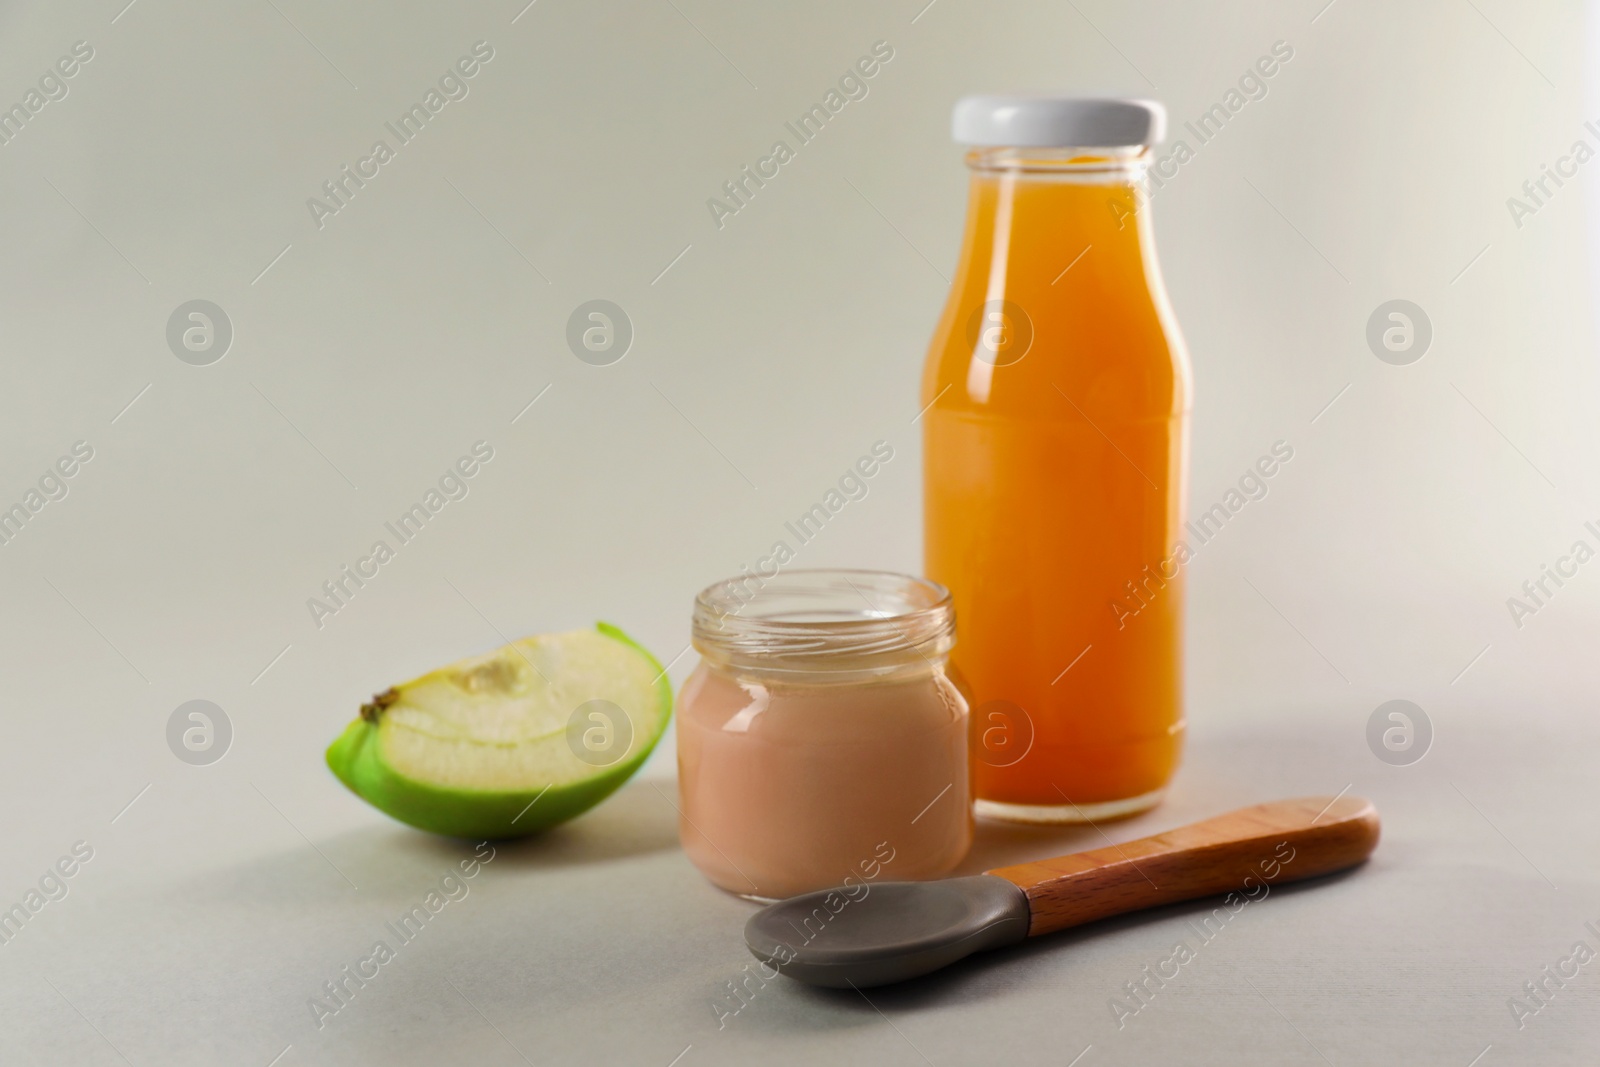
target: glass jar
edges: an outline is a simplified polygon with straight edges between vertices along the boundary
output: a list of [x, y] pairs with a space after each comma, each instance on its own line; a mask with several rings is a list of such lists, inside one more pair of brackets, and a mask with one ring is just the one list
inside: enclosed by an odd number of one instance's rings
[[967, 703], [946, 675], [946, 661], [954, 640], [954, 615], [948, 591], [933, 582], [890, 573], [850, 570], [799, 570], [765, 578], [746, 575], [713, 585], [697, 596], [692, 641], [702, 660], [680, 692], [677, 709], [681, 841], [689, 858], [714, 884], [733, 893], [765, 901], [823, 888], [935, 877], [949, 872], [968, 852], [973, 830], [969, 788]]
[[1193, 550], [1183, 537], [1191, 382], [1188, 357], [1161, 281], [1144, 182], [1153, 144], [1161, 139], [1165, 112], [1153, 101], [977, 96], [958, 103], [954, 126], [972, 172], [963, 248], [946, 307], [930, 346], [922, 386], [926, 573], [951, 590], [964, 632], [953, 661], [973, 700], [976, 811], [981, 815], [1036, 822], [1073, 822], [1129, 815], [1158, 803], [1179, 759], [1184, 729], [1182, 666], [1185, 569]]

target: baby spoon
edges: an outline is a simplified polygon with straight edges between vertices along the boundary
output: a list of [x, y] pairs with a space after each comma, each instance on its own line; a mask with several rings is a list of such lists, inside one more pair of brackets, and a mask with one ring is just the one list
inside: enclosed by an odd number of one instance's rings
[[927, 974], [966, 956], [1115, 915], [1225, 893], [1222, 906], [1234, 910], [1266, 894], [1267, 887], [1347, 869], [1364, 861], [1377, 845], [1381, 826], [1375, 808], [1365, 799], [1341, 796], [1300, 798], [1258, 805], [1124, 844], [991, 870], [981, 875], [924, 882], [867, 883], [804, 894], [765, 907], [749, 919], [744, 935], [751, 953], [788, 976], [815, 986], [864, 987], [888, 984]]

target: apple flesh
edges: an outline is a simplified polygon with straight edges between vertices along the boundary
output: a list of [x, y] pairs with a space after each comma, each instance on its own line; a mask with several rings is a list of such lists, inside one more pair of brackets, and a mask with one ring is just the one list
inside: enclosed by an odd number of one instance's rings
[[414, 827], [440, 834], [481, 840], [525, 836], [566, 821], [596, 805], [622, 785], [646, 759], [666, 728], [672, 709], [671, 684], [657, 660], [618, 629], [602, 622], [593, 630], [528, 637], [483, 656], [465, 659], [378, 694], [327, 750], [327, 765], [351, 790], [383, 812]]

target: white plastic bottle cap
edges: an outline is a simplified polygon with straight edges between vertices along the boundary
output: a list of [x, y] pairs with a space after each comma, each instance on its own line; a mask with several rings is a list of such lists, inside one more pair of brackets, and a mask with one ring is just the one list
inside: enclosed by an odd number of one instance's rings
[[1146, 99], [978, 95], [961, 98], [954, 107], [951, 130], [955, 141], [966, 145], [1000, 147], [1114, 147], [1152, 145], [1165, 138], [1166, 112], [1161, 103]]

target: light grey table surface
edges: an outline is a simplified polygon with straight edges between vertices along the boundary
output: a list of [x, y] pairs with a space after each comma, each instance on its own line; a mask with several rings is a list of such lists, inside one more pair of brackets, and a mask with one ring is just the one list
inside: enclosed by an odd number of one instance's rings
[[[0, 950], [0, 1065], [821, 1064], [1439, 1064], [1448, 1067], [1600, 1063], [1599, 963], [1590, 963], [1520, 1028], [1507, 1003], [1599, 926], [1600, 582], [1587, 566], [1524, 619], [1506, 604], [1600, 520], [1600, 371], [1592, 327], [1600, 163], [1544, 194], [1531, 217], [1511, 205], [1600, 120], [1595, 3], [942, 0], [753, 5], [721, 0], [208, 3], [202, 0], [0, 4], [0, 108], [15, 104], [79, 40], [96, 54], [0, 153], [0, 507], [10, 508], [78, 440], [96, 457], [0, 554], [0, 909], [19, 904], [78, 842], [93, 854]], [[1378, 803], [1386, 836], [1364, 870], [1253, 903], [1122, 1028], [1109, 1002], [1193, 932], [1200, 904], [1107, 923], [862, 998], [771, 983], [719, 1026], [750, 905], [708, 887], [676, 845], [670, 733], [641, 780], [545, 839], [508, 845], [322, 1028], [308, 1003], [472, 851], [398, 826], [342, 789], [321, 751], [372, 691], [510, 638], [613, 620], [684, 675], [692, 593], [751, 564], [880, 437], [897, 456], [806, 550], [801, 566], [920, 568], [918, 371], [958, 253], [968, 176], [947, 128], [951, 102], [973, 91], [1121, 92], [1163, 99], [1179, 139], [1280, 42], [1295, 55], [1160, 192], [1153, 208], [1167, 287], [1193, 357], [1196, 387], [1190, 504], [1209, 508], [1280, 439], [1296, 456], [1189, 568], [1189, 755], [1164, 806], [1104, 832], [1116, 841], [1273, 798], [1351, 790]], [[479, 439], [497, 451], [470, 489], [333, 619], [312, 618], [306, 604]], [[896, 58], [736, 219], [713, 219], [706, 203], [880, 39]], [[308, 215], [307, 202], [480, 40], [497, 58], [334, 219]], [[1434, 725], [1432, 750], [1410, 767], [1382, 764], [1364, 740], [1372, 710], [1396, 697], [1417, 701]], [[164, 735], [174, 708], [198, 698], [224, 707], [235, 736], [220, 763], [182, 764]], [[568, 345], [568, 321], [592, 298], [618, 302], [635, 328], [626, 359], [597, 368]], [[984, 827], [970, 869], [1105, 844], [1097, 831]], [[1382, 361], [1365, 334], [1374, 311], [1399, 298], [1425, 309], [1432, 345], [1408, 366]], [[231, 348], [208, 366], [181, 359], [165, 328], [193, 299], [215, 301], [234, 326]]]
[[[670, 779], [638, 779], [601, 807], [542, 838], [494, 845], [493, 857], [408, 945], [387, 929], [475, 850], [400, 827], [348, 797], [347, 830], [300, 836], [288, 812], [254, 781], [219, 776], [201, 787], [172, 775], [112, 822], [85, 831], [95, 856], [0, 954], [0, 1059], [7, 1063], [284, 1064], [488, 1063], [696, 1065], [746, 1063], [1122, 1064], [1593, 1063], [1600, 1048], [1600, 964], [1587, 965], [1519, 1029], [1507, 1002], [1581, 941], [1600, 946], [1600, 843], [1590, 796], [1597, 725], [1575, 707], [1561, 730], [1531, 727], [1521, 715], [1455, 712], [1424, 759], [1406, 768], [1383, 765], [1368, 751], [1352, 716], [1325, 715], [1290, 729], [1208, 731], [1202, 724], [1169, 801], [1146, 816], [1101, 828], [1029, 829], [982, 823], [968, 871], [1127, 839], [1268, 798], [1349, 790], [1379, 805], [1385, 834], [1373, 861], [1351, 874], [1274, 890], [1205, 941], [1195, 925], [1216, 901], [1172, 907], [1042, 939], [903, 986], [858, 993], [811, 990], [784, 979], [749, 984], [743, 1006], [728, 991], [751, 972], [740, 929], [753, 906], [710, 887], [678, 848]], [[384, 939], [396, 957], [321, 1025], [309, 1002]], [[1109, 1002], [1184, 941], [1195, 955], [1135, 1016], [1119, 1021]], [[218, 861], [207, 840], [223, 845], [232, 827], [234, 856]], [[344, 805], [332, 780], [315, 802]]]

